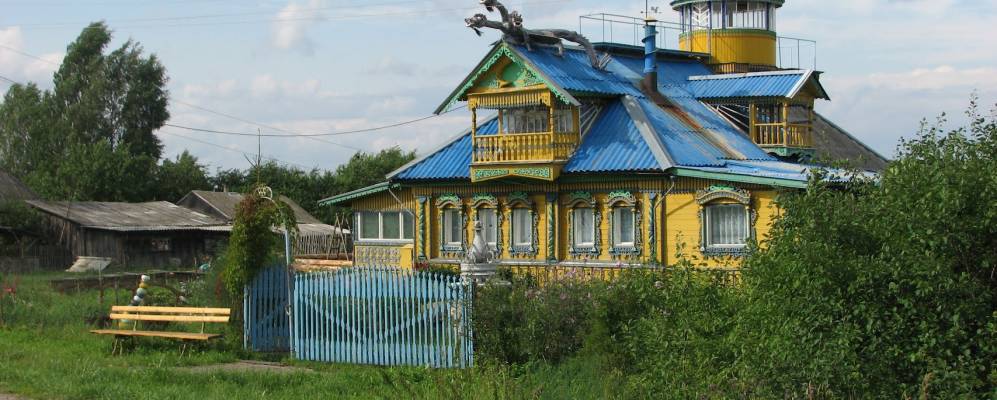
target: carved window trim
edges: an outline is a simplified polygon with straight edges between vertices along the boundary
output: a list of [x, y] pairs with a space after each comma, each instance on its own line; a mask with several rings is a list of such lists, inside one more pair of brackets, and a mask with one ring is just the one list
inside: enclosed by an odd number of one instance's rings
[[708, 257], [722, 257], [726, 256], [737, 257], [742, 257], [750, 253], [748, 245], [733, 247], [713, 247], [707, 246], [708, 228], [706, 219], [706, 212], [708, 207], [716, 205], [735, 204], [743, 205], [745, 209], [748, 235], [746, 241], [754, 240], [756, 236], [756, 229], [757, 213], [752, 204], [752, 197], [749, 191], [725, 185], [714, 185], [704, 189], [697, 191], [695, 198], [700, 207], [698, 214], [700, 229], [700, 252]]
[[[538, 215], [535, 204], [526, 192], [515, 192], [508, 195], [504, 211], [508, 213], [509, 225], [509, 242], [508, 251], [511, 256], [526, 257], [535, 257], [539, 250]], [[512, 214], [514, 209], [527, 209], [530, 217], [531, 225], [531, 241], [530, 245], [526, 246], [516, 244], [515, 236], [515, 220]]]
[[[595, 197], [589, 192], [584, 192], [580, 191], [570, 193], [567, 198], [565, 203], [567, 218], [569, 254], [574, 257], [598, 257], [601, 253], [601, 233], [602, 211]], [[593, 223], [594, 227], [593, 246], [576, 247], [574, 237], [574, 211], [580, 208], [589, 208], [593, 209]]]
[[[614, 191], [608, 195], [606, 203], [609, 210], [609, 237], [610, 248], [609, 252], [614, 258], [633, 257], [639, 256], [642, 252], [642, 210], [639, 202], [636, 196], [630, 191]], [[634, 220], [634, 229], [633, 236], [634, 240], [632, 245], [617, 245], [616, 230], [616, 209], [625, 208], [631, 209]]]
[[[447, 194], [439, 197], [436, 202], [436, 206], [438, 215], [438, 232], [439, 248], [441, 256], [458, 258], [463, 257], [467, 248], [467, 236], [466, 232], [467, 222], [467, 217], [460, 197], [454, 194]], [[456, 208], [460, 226], [460, 244], [456, 245], [447, 243], [445, 235], [444, 214], [446, 210], [451, 210]]]
[[495, 247], [490, 250], [495, 252], [495, 257], [500, 258], [503, 251], [503, 230], [504, 214], [500, 203], [497, 197], [491, 194], [474, 194], [471, 201], [471, 207], [473, 214], [473, 221], [480, 222], [479, 213], [481, 209], [490, 209], [495, 211], [496, 223], [496, 236]]

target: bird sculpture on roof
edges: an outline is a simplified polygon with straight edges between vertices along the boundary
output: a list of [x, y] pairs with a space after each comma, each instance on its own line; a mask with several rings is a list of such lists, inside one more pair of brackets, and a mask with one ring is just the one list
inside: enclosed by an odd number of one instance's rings
[[561, 39], [580, 44], [585, 49], [592, 67], [602, 70], [608, 60], [607, 54], [599, 57], [591, 43], [582, 35], [577, 32], [563, 29], [528, 29], [524, 27], [522, 15], [517, 11], [509, 11], [499, 0], [479, 0], [488, 12], [498, 11], [502, 19], [502, 22], [489, 20], [486, 15], [479, 13], [465, 19], [466, 26], [472, 29], [480, 37], [482, 33], [480, 28], [491, 28], [503, 32], [503, 40], [526, 46], [528, 50], [532, 51], [532, 44], [551, 45], [557, 47], [559, 57], [564, 55], [564, 46]]

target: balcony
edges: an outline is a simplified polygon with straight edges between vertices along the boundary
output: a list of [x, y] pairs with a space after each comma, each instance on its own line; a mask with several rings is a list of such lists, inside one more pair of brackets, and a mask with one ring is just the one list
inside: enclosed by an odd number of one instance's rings
[[752, 125], [752, 140], [760, 147], [770, 153], [783, 157], [794, 157], [798, 159], [805, 159], [811, 157], [814, 147], [811, 124], [787, 123], [761, 123]]
[[567, 160], [578, 144], [578, 134], [574, 132], [566, 133], [556, 132], [543, 132], [541, 133], [525, 133], [482, 135], [473, 137], [473, 164], [516, 163], [550, 163]]
[[[559, 175], [561, 168], [579, 144], [579, 107], [556, 102], [550, 91], [544, 88], [526, 88], [522, 89], [501, 89], [468, 95], [472, 114], [472, 152], [471, 177], [473, 182], [508, 177], [520, 177], [552, 181]], [[498, 114], [496, 125], [488, 132], [480, 132], [477, 122], [478, 109], [494, 109]]]

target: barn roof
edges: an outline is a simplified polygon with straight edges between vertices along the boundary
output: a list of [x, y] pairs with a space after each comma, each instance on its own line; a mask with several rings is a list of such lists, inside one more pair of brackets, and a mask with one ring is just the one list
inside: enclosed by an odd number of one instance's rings
[[38, 196], [29, 188], [19, 180], [13, 176], [3, 171], [0, 171], [0, 202], [18, 201], [38, 199]]
[[[243, 194], [235, 192], [221, 192], [197, 190], [193, 190], [177, 203], [180, 204], [187, 204], [191, 200], [196, 200], [206, 205], [217, 212], [216, 217], [222, 218], [229, 222], [235, 219], [236, 211], [236, 206], [243, 200]], [[303, 209], [300, 205], [285, 196], [280, 196], [280, 199], [289, 205], [292, 209], [299, 224], [321, 224], [322, 222]]]
[[229, 231], [230, 227], [227, 222], [165, 201], [138, 203], [108, 202], [78, 202], [30, 200], [28, 204], [50, 215], [70, 221], [87, 228], [124, 232], [141, 231], [207, 230], [212, 231]]

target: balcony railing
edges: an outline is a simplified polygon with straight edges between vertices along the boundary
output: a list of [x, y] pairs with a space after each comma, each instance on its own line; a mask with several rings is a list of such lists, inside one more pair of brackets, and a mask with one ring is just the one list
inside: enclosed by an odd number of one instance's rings
[[547, 162], [564, 161], [571, 155], [578, 143], [578, 133], [544, 132], [542, 133], [524, 133], [483, 135], [475, 136], [473, 140], [473, 163], [486, 163]]
[[808, 149], [813, 147], [813, 139], [811, 131], [811, 125], [805, 124], [769, 123], [753, 124], [753, 139], [755, 143], [762, 147], [777, 147], [800, 148]]

